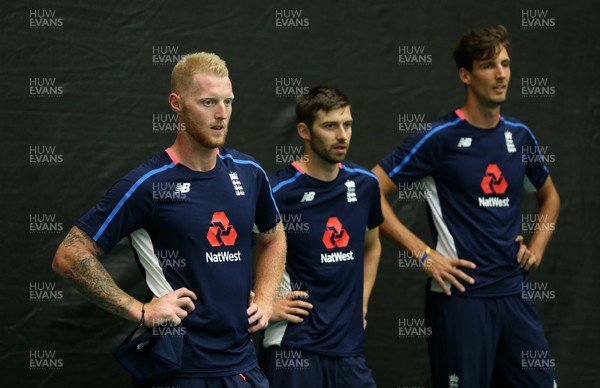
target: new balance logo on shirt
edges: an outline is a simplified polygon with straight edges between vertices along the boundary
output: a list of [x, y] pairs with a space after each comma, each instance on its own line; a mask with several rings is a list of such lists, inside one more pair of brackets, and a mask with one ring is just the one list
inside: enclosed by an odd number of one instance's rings
[[189, 183], [177, 183], [175, 191], [179, 193], [188, 193], [190, 190], [191, 184]]
[[309, 202], [313, 200], [315, 196], [315, 192], [304, 192], [303, 196], [300, 202]]
[[461, 137], [457, 145], [457, 147], [466, 148], [470, 147], [472, 143], [472, 138], [468, 137]]
[[187, 198], [185, 193], [189, 193], [191, 189], [191, 183], [187, 182], [157, 182], [152, 182], [152, 196], [153, 200], [170, 201], [183, 200]]

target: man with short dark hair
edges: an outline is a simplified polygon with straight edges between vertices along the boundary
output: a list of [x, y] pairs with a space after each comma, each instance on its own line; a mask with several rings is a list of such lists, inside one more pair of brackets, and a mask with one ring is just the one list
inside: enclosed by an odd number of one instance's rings
[[[558, 217], [560, 200], [535, 138], [529, 128], [517, 120], [500, 115], [500, 106], [505, 100], [511, 74], [508, 33], [502, 25], [472, 31], [462, 38], [454, 54], [459, 77], [466, 90], [466, 104], [433, 123], [429, 129], [415, 134], [373, 168], [382, 188], [382, 207], [385, 219], [381, 228], [384, 235], [419, 258], [419, 264], [429, 277], [426, 300], [426, 321], [432, 332], [428, 342], [434, 387], [465, 387], [480, 388], [492, 386], [537, 387], [551, 388], [553, 384], [553, 361], [538, 317], [531, 300], [521, 297], [529, 282], [529, 271], [539, 266]], [[428, 192], [429, 213], [435, 245], [432, 249], [406, 228], [396, 216], [384, 196], [420, 178]], [[525, 178], [535, 188], [539, 206], [536, 229], [528, 245], [519, 234], [521, 198]], [[523, 365], [523, 356], [535, 352], [545, 357], [540, 367]], [[451, 293], [452, 287], [460, 292]]]
[[376, 177], [371, 172], [345, 160], [351, 138], [353, 121], [348, 98], [339, 90], [329, 87], [315, 87], [297, 98], [297, 131], [304, 143], [303, 154], [299, 159], [270, 177], [275, 197], [281, 212], [289, 246], [284, 276], [271, 320], [272, 324], [266, 329], [261, 357], [261, 364], [273, 387], [291, 388], [302, 387], [337, 388], [376, 387], [371, 370], [367, 367], [363, 353], [364, 334], [369, 297], [375, 281], [381, 248], [377, 229], [383, 220], [380, 205], [380, 192]]

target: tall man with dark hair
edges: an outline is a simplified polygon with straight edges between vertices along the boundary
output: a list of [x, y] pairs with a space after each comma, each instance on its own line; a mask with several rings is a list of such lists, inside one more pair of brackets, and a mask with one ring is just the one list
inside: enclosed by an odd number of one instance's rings
[[[175, 328], [184, 327], [179, 332], [184, 337], [181, 369], [172, 376], [156, 381], [134, 381], [134, 387], [176, 386], [180, 388], [217, 387], [268, 387], [268, 383], [258, 365], [250, 334], [267, 326], [283, 269], [285, 253], [285, 236], [280, 226], [280, 217], [265, 173], [252, 157], [224, 147], [234, 97], [225, 62], [211, 52], [186, 55], [173, 69], [171, 80], [172, 92], [169, 96], [170, 107], [177, 114], [180, 129], [173, 145], [159, 153], [115, 183], [102, 200], [76, 223], [56, 252], [53, 268], [93, 302], [119, 316], [149, 327], [168, 323]], [[113, 247], [125, 236], [129, 237], [137, 259], [142, 266], [151, 297], [142, 303], [118, 287], [97, 258]], [[252, 293], [252, 253], [253, 225], [260, 231], [257, 241], [254, 292]], [[172, 255], [185, 262], [174, 263]]]
[[[548, 362], [537, 363], [542, 366], [529, 368], [523, 362], [523, 357], [533, 351], [552, 362], [542, 327], [531, 300], [521, 297], [529, 281], [529, 271], [539, 266], [558, 217], [560, 200], [533, 133], [527, 126], [517, 120], [500, 115], [500, 106], [505, 100], [511, 74], [508, 33], [502, 25], [473, 31], [463, 36], [454, 54], [459, 77], [466, 90], [466, 104], [433, 123], [430, 129], [415, 134], [372, 169], [378, 177], [382, 191], [382, 205], [385, 221], [381, 228], [384, 235], [397, 244], [413, 253], [429, 277], [426, 300], [426, 322], [433, 332], [428, 342], [434, 387], [465, 387], [480, 388], [492, 386], [531, 387], [552, 387], [554, 376]], [[397, 218], [384, 196], [420, 178], [428, 192], [429, 211], [435, 246], [431, 248], [407, 229]], [[539, 207], [535, 232], [527, 245], [519, 234], [521, 198], [525, 179], [535, 188]], [[451, 293], [452, 287], [460, 292]]]
[[377, 228], [383, 220], [380, 205], [380, 190], [376, 178], [371, 172], [345, 160], [351, 138], [353, 121], [348, 98], [336, 88], [317, 87], [298, 97], [296, 107], [298, 133], [304, 143], [303, 155], [295, 162], [270, 177], [275, 197], [281, 212], [289, 246], [284, 276], [271, 320], [272, 324], [266, 329], [261, 358], [263, 367], [273, 387], [291, 388], [300, 387], [338, 388], [375, 387], [371, 371], [366, 365], [363, 350], [364, 334], [369, 296], [374, 285], [381, 249]]

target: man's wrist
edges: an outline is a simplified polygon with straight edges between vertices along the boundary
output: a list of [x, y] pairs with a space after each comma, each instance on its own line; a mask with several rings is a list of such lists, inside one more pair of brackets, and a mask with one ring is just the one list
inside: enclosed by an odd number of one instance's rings
[[143, 319], [144, 323], [148, 321], [147, 313], [148, 311], [147, 307], [148, 307], [147, 303], [145, 304], [134, 299], [130, 306], [128, 308], [125, 313], [125, 318], [129, 320], [133, 321], [139, 324], [142, 322], [142, 307], [144, 311], [143, 315]]

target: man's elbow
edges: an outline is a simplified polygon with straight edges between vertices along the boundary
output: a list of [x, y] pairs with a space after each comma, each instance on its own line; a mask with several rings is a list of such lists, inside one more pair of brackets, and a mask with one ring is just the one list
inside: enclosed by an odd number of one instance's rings
[[550, 211], [557, 213], [560, 211], [561, 201], [560, 197], [557, 191], [553, 190], [549, 193], [539, 202], [540, 206], [544, 206], [545, 207]]
[[62, 276], [67, 272], [70, 266], [70, 262], [69, 262], [67, 253], [61, 244], [55, 254], [51, 265], [54, 272]]
[[275, 227], [268, 231], [264, 233], [260, 234], [257, 243], [257, 249], [261, 249], [269, 248], [267, 249], [277, 250], [286, 249], [286, 237], [283, 225], [280, 223], [275, 226]]
[[273, 233], [272, 237], [271, 242], [277, 245], [286, 244], [286, 238], [285, 229], [283, 223], [280, 221], [276, 226]]
[[372, 244], [369, 248], [368, 253], [369, 251], [369, 257], [373, 258], [374, 260], [379, 261], [382, 250], [382, 246], [380, 241], [378, 238], [377, 241]]
[[281, 254], [282, 262], [285, 262], [285, 260], [287, 249], [287, 237], [284, 231], [282, 226], [281, 230], [279, 230], [276, 236], [276, 242], [278, 249], [277, 249]]

